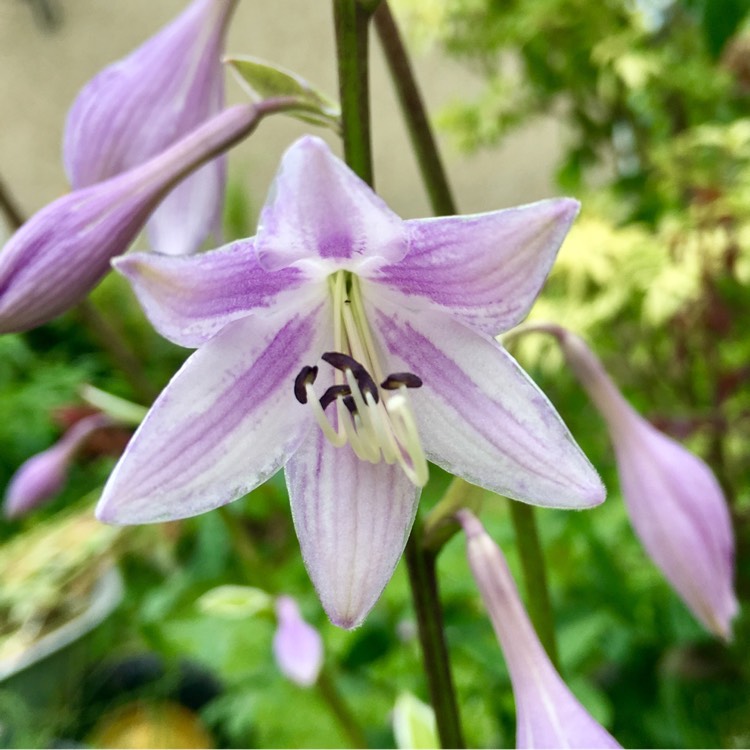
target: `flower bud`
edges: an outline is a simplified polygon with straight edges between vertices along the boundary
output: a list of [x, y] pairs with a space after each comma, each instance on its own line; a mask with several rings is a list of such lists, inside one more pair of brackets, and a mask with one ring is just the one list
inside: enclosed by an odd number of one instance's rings
[[480, 521], [470, 511], [461, 510], [456, 515], [467, 537], [467, 554], [470, 566], [504, 654], [510, 675], [516, 704], [517, 724], [516, 747], [521, 748], [615, 748], [620, 746], [609, 733], [594, 720], [562, 680], [547, 655], [536, 634], [522, 603], [508, 566], [500, 549], [486, 532]]
[[323, 664], [323, 643], [318, 631], [304, 620], [294, 599], [288, 596], [279, 596], [276, 601], [277, 628], [273, 640], [273, 652], [280, 671], [290, 680], [301, 686], [308, 687], [316, 682]]
[[47, 322], [79, 302], [100, 280], [109, 269], [111, 258], [126, 251], [141, 229], [150, 214], [169, 190], [190, 172], [252, 131], [258, 122], [258, 109], [253, 105], [242, 105], [225, 110], [152, 159], [114, 178], [63, 196], [37, 213], [14, 234], [0, 253], [0, 333], [24, 331]]
[[[237, 0], [194, 0], [178, 17], [126, 57], [105, 68], [81, 90], [69, 112], [64, 137], [64, 160], [72, 187], [78, 190], [108, 179], [136, 167], [157, 155], [219, 112], [224, 104], [224, 72], [221, 60], [226, 29]], [[167, 254], [194, 253], [211, 232], [218, 237], [226, 176], [225, 159], [217, 158], [187, 179], [172, 191], [149, 220], [148, 233], [155, 251]]]
[[46, 450], [30, 458], [16, 471], [7, 488], [4, 503], [4, 513], [7, 518], [18, 518], [55, 497], [62, 489], [67, 479], [69, 467], [77, 451], [93, 431], [109, 424], [109, 419], [103, 415], [97, 414], [81, 420], [71, 427], [57, 444]]
[[562, 329], [556, 332], [567, 361], [606, 421], [615, 451], [623, 497], [633, 526], [646, 551], [696, 617], [706, 628], [727, 640], [731, 638], [731, 621], [739, 609], [733, 587], [734, 569], [734, 542], [730, 515], [722, 490], [709, 467], [677, 442], [659, 431], [634, 411], [615, 386], [596, 357], [581, 338]]

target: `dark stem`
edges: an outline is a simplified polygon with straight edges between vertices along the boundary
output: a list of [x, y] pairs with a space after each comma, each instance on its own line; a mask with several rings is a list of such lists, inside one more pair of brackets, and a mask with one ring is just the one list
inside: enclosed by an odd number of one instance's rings
[[447, 646], [444, 635], [444, 623], [436, 571], [436, 553], [423, 549], [421, 521], [417, 519], [406, 546], [405, 557], [416, 615], [419, 635], [431, 703], [435, 713], [438, 734], [443, 748], [464, 748], [464, 743], [453, 683]]
[[140, 360], [117, 329], [103, 314], [90, 299], [85, 299], [76, 306], [75, 311], [83, 324], [96, 339], [109, 356], [112, 362], [124, 375], [137, 398], [147, 404], [152, 402], [159, 392], [149, 379]]
[[373, 17], [375, 25], [407, 127], [423, 180], [433, 211], [437, 215], [452, 215], [458, 213], [429, 121], [424, 103], [415, 78], [412, 67], [394, 18], [386, 0], [382, 0]]
[[367, 748], [368, 744], [360, 726], [341, 695], [329, 673], [323, 668], [316, 683], [321, 696], [347, 736], [348, 741], [353, 748]]
[[345, 160], [351, 169], [369, 184], [373, 186], [373, 175], [370, 134], [368, 51], [368, 28], [370, 12], [354, 0], [333, 0], [338, 66], [340, 103], [342, 112], [342, 132]]
[[0, 179], [0, 210], [5, 217], [12, 230], [15, 231], [21, 227], [25, 220], [23, 215], [14, 198], [1, 178]]
[[511, 500], [509, 502], [513, 524], [515, 529], [518, 551], [522, 567], [527, 595], [528, 611], [538, 636], [553, 664], [558, 667], [558, 657], [553, 615], [548, 588], [545, 564], [533, 507], [523, 503]]

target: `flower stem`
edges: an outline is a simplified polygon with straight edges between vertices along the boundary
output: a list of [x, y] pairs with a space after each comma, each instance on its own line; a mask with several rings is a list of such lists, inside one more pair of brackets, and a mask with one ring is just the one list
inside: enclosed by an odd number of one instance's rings
[[443, 617], [436, 571], [436, 553], [422, 547], [422, 527], [418, 517], [406, 546], [405, 556], [412, 593], [431, 703], [435, 713], [438, 733], [443, 748], [463, 748], [464, 744], [444, 631]]
[[433, 211], [437, 215], [452, 215], [458, 213], [429, 121], [423, 99], [417, 84], [411, 64], [396, 23], [386, 0], [382, 0], [373, 17], [375, 25], [407, 127], [423, 180]]
[[343, 699], [331, 676], [324, 667], [321, 671], [316, 685], [321, 696], [346, 735], [348, 741], [353, 748], [364, 748], [369, 747], [364, 734], [356, 719]]
[[1, 178], [0, 179], [0, 211], [5, 217], [11, 230], [15, 231], [19, 229], [25, 221], [24, 217], [13, 196]]
[[371, 13], [355, 0], [334, 0], [333, 4], [337, 50], [340, 102], [342, 114], [342, 131], [345, 160], [349, 167], [372, 187], [373, 179], [370, 133], [368, 51], [368, 26]]
[[558, 657], [552, 609], [549, 595], [545, 565], [533, 507], [520, 502], [510, 500], [511, 517], [515, 530], [518, 550], [523, 572], [527, 597], [528, 611], [538, 636], [553, 664], [558, 667]]

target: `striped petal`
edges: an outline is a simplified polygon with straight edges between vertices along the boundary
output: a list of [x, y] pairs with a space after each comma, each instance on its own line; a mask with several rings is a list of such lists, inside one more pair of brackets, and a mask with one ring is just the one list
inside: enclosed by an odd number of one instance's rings
[[418, 305], [424, 302], [466, 324], [492, 335], [508, 330], [525, 317], [543, 285], [560, 247], [579, 208], [578, 202], [570, 199], [553, 199], [515, 208], [476, 215], [444, 217], [406, 221], [410, 242], [409, 254], [398, 263], [382, 266], [371, 273], [370, 278], [391, 288]]
[[276, 270], [301, 260], [321, 262], [332, 271], [341, 268], [357, 270], [369, 263], [398, 262], [407, 251], [407, 234], [402, 220], [388, 208], [379, 196], [341, 161], [333, 156], [326, 144], [319, 138], [308, 136], [297, 140], [285, 153], [268, 200], [261, 214], [256, 242], [260, 265], [269, 270]]
[[359, 460], [348, 445], [338, 448], [330, 444], [319, 429], [313, 429], [285, 468], [295, 527], [306, 566], [323, 606], [333, 623], [345, 628], [354, 628], [364, 620], [390, 579], [403, 551], [416, 513], [419, 491], [406, 477], [399, 467], [383, 463], [373, 464]]
[[413, 391], [413, 405], [425, 451], [429, 459], [454, 474], [497, 493], [539, 506], [577, 508], [591, 507], [604, 501], [605, 490], [595, 470], [577, 445], [552, 405], [514, 360], [494, 339], [476, 332], [440, 313], [422, 311], [418, 317], [381, 292], [374, 295], [370, 287], [371, 317], [392, 370], [405, 370], [417, 374], [423, 381], [423, 387]]
[[156, 401], [108, 481], [96, 512], [104, 522], [124, 524], [170, 520], [194, 515], [219, 507], [249, 492], [282, 467], [310, 429], [310, 412], [296, 401], [293, 394], [294, 379], [303, 364], [315, 359], [323, 348], [330, 345], [327, 322], [331, 313], [322, 301], [313, 309], [291, 309], [275, 315], [247, 317], [233, 322], [191, 356]]
[[[181, 346], [196, 347], [204, 343], [231, 321], [254, 312], [267, 314], [290, 301], [301, 302], [301, 288], [307, 279], [299, 268], [289, 268], [270, 273], [261, 268], [255, 255], [253, 238], [238, 241], [217, 250], [192, 256], [172, 257], [146, 253], [134, 253], [115, 259], [113, 266], [128, 279], [152, 324], [165, 337]], [[319, 294], [323, 289], [317, 285], [306, 285], [304, 294]]]
[[[72, 187], [79, 190], [137, 166], [160, 152], [221, 110], [225, 98], [221, 57], [224, 37], [236, 0], [194, 0], [185, 11], [128, 56], [104, 69], [82, 89], [69, 112], [64, 138], [64, 160]], [[225, 176], [224, 158], [218, 158], [189, 178], [170, 195], [149, 222], [149, 233], [155, 249], [163, 253], [177, 254], [195, 251], [210, 232], [217, 229], [220, 217]]]

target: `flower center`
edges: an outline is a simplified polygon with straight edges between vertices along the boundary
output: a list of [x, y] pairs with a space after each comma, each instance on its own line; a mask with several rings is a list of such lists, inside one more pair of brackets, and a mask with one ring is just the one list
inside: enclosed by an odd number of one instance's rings
[[[422, 380], [414, 373], [400, 372], [384, 375], [366, 317], [358, 280], [355, 274], [338, 270], [329, 280], [334, 302], [334, 341], [336, 350], [322, 354], [321, 360], [334, 368], [334, 383], [318, 399], [313, 386], [318, 374], [318, 366], [304, 366], [295, 379], [294, 393], [299, 402], [310, 406], [323, 433], [334, 446], [340, 447], [348, 443], [359, 459], [374, 463], [399, 464], [409, 479], [417, 486], [424, 486], [428, 478], [428, 469], [407, 390], [422, 386]], [[327, 411], [332, 404], [336, 407], [333, 421], [329, 420]]]

